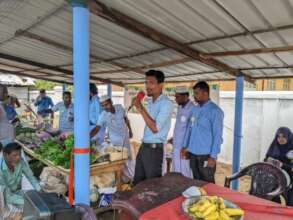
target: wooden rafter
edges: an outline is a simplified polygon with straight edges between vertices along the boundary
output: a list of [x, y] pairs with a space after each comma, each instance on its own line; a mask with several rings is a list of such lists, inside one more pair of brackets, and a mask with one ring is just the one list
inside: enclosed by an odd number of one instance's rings
[[[15, 72], [16, 74], [23, 73], [31, 72], [35, 72], [39, 74], [41, 75], [39, 76], [44, 76], [49, 74], [49, 73], [45, 71], [41, 68], [39, 68], [29, 69], [17, 66], [16, 66], [9, 64], [5, 63], [7, 62], [0, 61], [0, 68], [5, 68], [1, 70]], [[67, 75], [64, 75], [56, 74], [56, 76], [60, 76], [71, 79], [72, 81], [72, 77]], [[10, 70], [12, 69], [17, 69], [15, 70]]]
[[[231, 39], [238, 37], [243, 37], [247, 36], [260, 34], [267, 33], [275, 31], [279, 31], [284, 30], [293, 29], [293, 25], [287, 25], [283, 26], [277, 27], [272, 28], [255, 30], [256, 31], [245, 32], [241, 32], [236, 34], [219, 36], [217, 37], [208, 38], [200, 40], [192, 41], [184, 44], [186, 45], [190, 45], [204, 43], [216, 41], [220, 40]], [[123, 56], [116, 57], [104, 60], [107, 61], [114, 61], [122, 59], [132, 58], [157, 52], [159, 52], [169, 49], [166, 47], [163, 47], [155, 49], [141, 52], [140, 52]], [[274, 51], [277, 52], [279, 51]]]
[[285, 46], [283, 47], [264, 48], [246, 49], [233, 51], [229, 51], [217, 52], [207, 53], [203, 54], [204, 56], [209, 57], [213, 57], [232, 56], [244, 55], [255, 54], [269, 53], [280, 52], [284, 52], [293, 51], [293, 46]]
[[292, 79], [293, 77], [293, 75], [283, 75], [285, 76], [281, 75], [283, 76], [268, 76], [258, 77], [254, 77], [254, 79]]
[[[198, 80], [193, 80], [186, 82], [188, 81], [180, 81], [182, 80], [174, 81], [176, 80], [165, 81], [165, 83], [193, 83], [199, 81], [213, 82], [226, 81], [235, 81], [235, 79], [202, 79]], [[129, 83], [124, 83], [127, 85], [141, 85], [145, 82], [131, 82]]]
[[[55, 41], [38, 35], [28, 31], [19, 30], [15, 32], [15, 36], [20, 36], [35, 40], [46, 44], [54, 47], [58, 49], [61, 49], [68, 52], [72, 53], [73, 50], [72, 47], [67, 46], [59, 43]], [[108, 63], [112, 65], [116, 66], [123, 69], [125, 68], [129, 68], [128, 66], [112, 61], [106, 61], [102, 58], [92, 54], [90, 54], [90, 58], [95, 61], [92, 62], [95, 63]], [[140, 74], [144, 74], [143, 70], [142, 70], [138, 68], [134, 71]]]
[[125, 68], [126, 69], [113, 70], [105, 71], [95, 72], [95, 74], [104, 74], [111, 73], [109, 74], [125, 72], [134, 71], [137, 69], [146, 69], [159, 68], [161, 67], [174, 65], [184, 63], [190, 61], [194, 60], [193, 59], [188, 57], [184, 57], [186, 58], [183, 58], [167, 61], [162, 62], [153, 64], [143, 65], [137, 67]]
[[[244, 71], [261, 70], [267, 70], [274, 69], [278, 70], [287, 69], [293, 69], [293, 65], [288, 65], [290, 66], [280, 66], [266, 67], [268, 66], [261, 67], [257, 67], [243, 68], [239, 69], [240, 71]], [[167, 79], [173, 78], [172, 79], [176, 78], [194, 76], [199, 75], [210, 74], [221, 73], [218, 71], [207, 71], [203, 72], [199, 72], [187, 73], [179, 75], [172, 75], [166, 76], [166, 80]], [[256, 77], [252, 77], [253, 79], [257, 79], [276, 78], [283, 78], [292, 77], [293, 75], [285, 75], [284, 77], [282, 76], [268, 76]], [[124, 78], [119, 78], [119, 80], [133, 81], [144, 80], [144, 78], [130, 78], [132, 79]], [[218, 80], [222, 81], [223, 80], [217, 79]], [[110, 79], [112, 79], [111, 77]]]
[[[293, 46], [284, 46], [284, 47], [264, 48], [247, 49], [235, 51], [214, 52], [210, 53], [202, 53], [202, 56], [208, 57], [212, 57], [233, 56], [245, 55], [254, 54], [271, 53], [276, 52], [284, 52], [293, 51]], [[183, 63], [190, 62], [194, 59], [193, 58], [187, 57], [185, 58], [173, 59], [173, 60], [161, 62], [156, 64], [144, 65], [136, 67], [128, 68], [124, 69], [96, 72], [96, 74], [115, 73], [119, 73], [123, 72], [132, 71], [138, 68], [140, 69], [155, 68], [170, 66]]]
[[[217, 60], [216, 59], [204, 57], [200, 52], [196, 50], [191, 47], [184, 44], [156, 30], [112, 8], [108, 8], [107, 6], [100, 2], [96, 0], [88, 0], [87, 2], [91, 13], [104, 18], [109, 21], [125, 28], [140, 35], [152, 40], [187, 56], [208, 65], [221, 71], [225, 71], [231, 75], [235, 76], [239, 74], [239, 70], [233, 68], [228, 65]], [[245, 76], [247, 80], [251, 80], [249, 76]]]
[[[1, 73], [8, 74], [23, 76], [32, 78], [36, 78], [44, 80], [49, 80], [53, 82], [63, 83], [62, 82], [61, 80], [49, 79], [45, 76], [36, 76], [32, 74], [25, 73], [20, 71], [11, 71], [4, 69], [0, 68]], [[67, 79], [69, 81], [66, 81], [67, 83], [73, 81], [68, 78]]]
[[[41, 63], [29, 60], [28, 60], [18, 57], [6, 54], [0, 53], [0, 58], [3, 59], [10, 60], [15, 62], [29, 65], [43, 69], [46, 69], [62, 73], [67, 76], [73, 76], [73, 74], [71, 70], [68, 70]], [[91, 76], [90, 75], [90, 79], [103, 82], [106, 83], [110, 83], [115, 84], [119, 86], [123, 86], [123, 83], [113, 82], [109, 80], [97, 77]], [[26, 73], [24, 72], [29, 70], [23, 70], [25, 71], [16, 71], [15, 74]], [[34, 69], [30, 71], [38, 71]]]

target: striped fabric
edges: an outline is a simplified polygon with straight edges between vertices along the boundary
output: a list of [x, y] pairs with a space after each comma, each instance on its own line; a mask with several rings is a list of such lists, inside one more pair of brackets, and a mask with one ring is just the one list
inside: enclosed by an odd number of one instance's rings
[[12, 205], [7, 205], [5, 204], [5, 200], [3, 192], [4, 188], [0, 186], [0, 220], [16, 220], [21, 219], [22, 211], [23, 211], [23, 207], [20, 207]]

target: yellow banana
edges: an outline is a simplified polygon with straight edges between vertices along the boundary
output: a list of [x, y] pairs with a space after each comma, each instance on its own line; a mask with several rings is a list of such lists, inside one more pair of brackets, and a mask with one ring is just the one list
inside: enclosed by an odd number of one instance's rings
[[189, 208], [189, 212], [193, 213], [196, 212], [198, 207], [197, 206], [193, 206]]
[[240, 216], [244, 215], [244, 211], [240, 209], [227, 208], [223, 210], [230, 216]]
[[205, 200], [203, 204], [204, 205], [201, 205], [198, 209], [199, 212], [203, 212], [207, 209], [212, 205], [208, 200]]
[[227, 214], [224, 210], [221, 210], [219, 215], [220, 219], [221, 220], [232, 220]]
[[212, 196], [208, 197], [208, 200], [212, 203], [216, 203], [218, 199], [218, 197], [216, 196]]
[[219, 213], [218, 212], [214, 212], [204, 218], [206, 220], [219, 220]]
[[194, 219], [199, 218], [203, 219], [201, 218], [203, 218], [203, 214], [200, 212], [196, 212], [195, 215], [196, 218]]
[[201, 204], [196, 203], [196, 204], [190, 207], [189, 209], [191, 212], [195, 212], [199, 210], [198, 209], [203, 205]]
[[219, 198], [219, 208], [221, 209], [225, 209], [226, 207], [225, 202], [224, 204], [224, 199], [223, 198]]
[[217, 209], [216, 205], [213, 204], [202, 213], [203, 217], [205, 217], [216, 211]]

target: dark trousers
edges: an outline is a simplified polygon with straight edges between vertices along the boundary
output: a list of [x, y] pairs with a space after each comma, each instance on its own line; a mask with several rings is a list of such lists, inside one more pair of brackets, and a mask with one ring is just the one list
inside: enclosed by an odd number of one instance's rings
[[135, 171], [133, 183], [135, 185], [143, 180], [162, 176], [162, 171], [163, 155], [164, 151], [163, 144], [156, 144], [155, 148], [149, 145], [150, 144], [145, 144], [143, 143], [140, 148], [137, 156], [136, 161]]
[[192, 169], [194, 179], [196, 179], [208, 182], [215, 183], [215, 176], [216, 166], [212, 168], [211, 168], [207, 166], [207, 162], [209, 157], [209, 155], [195, 155], [191, 153], [189, 153], [190, 165], [191, 171]]

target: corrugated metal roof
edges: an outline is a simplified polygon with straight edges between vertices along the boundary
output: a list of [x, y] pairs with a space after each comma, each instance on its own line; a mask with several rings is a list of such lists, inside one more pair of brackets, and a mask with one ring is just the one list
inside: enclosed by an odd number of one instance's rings
[[[251, 0], [247, 1], [239, 0], [157, 0], [98, 0], [102, 3], [172, 38], [187, 47], [197, 50], [202, 54], [218, 52], [241, 51], [259, 48], [286, 47], [293, 46], [293, 0]], [[45, 1], [25, 0], [2, 0], [0, 3], [0, 69], [15, 74], [52, 79], [59, 81], [71, 81], [72, 61], [72, 10], [65, 0], [49, 0]], [[234, 79], [235, 77], [218, 69], [196, 61], [179, 51], [169, 48], [145, 36], [138, 34], [102, 17], [91, 13], [90, 22], [91, 31], [90, 35], [91, 63], [90, 68], [92, 80], [97, 82], [99, 78], [121, 83], [144, 82], [143, 72], [151, 68], [160, 69], [165, 72], [167, 81], [186, 81], [204, 79], [209, 80]], [[241, 71], [252, 78], [271, 77], [283, 76], [288, 77], [292, 76], [293, 56], [293, 51], [289, 51], [216, 56], [213, 58]], [[10, 55], [9, 59], [1, 54]], [[45, 68], [42, 64], [46, 64]]]

